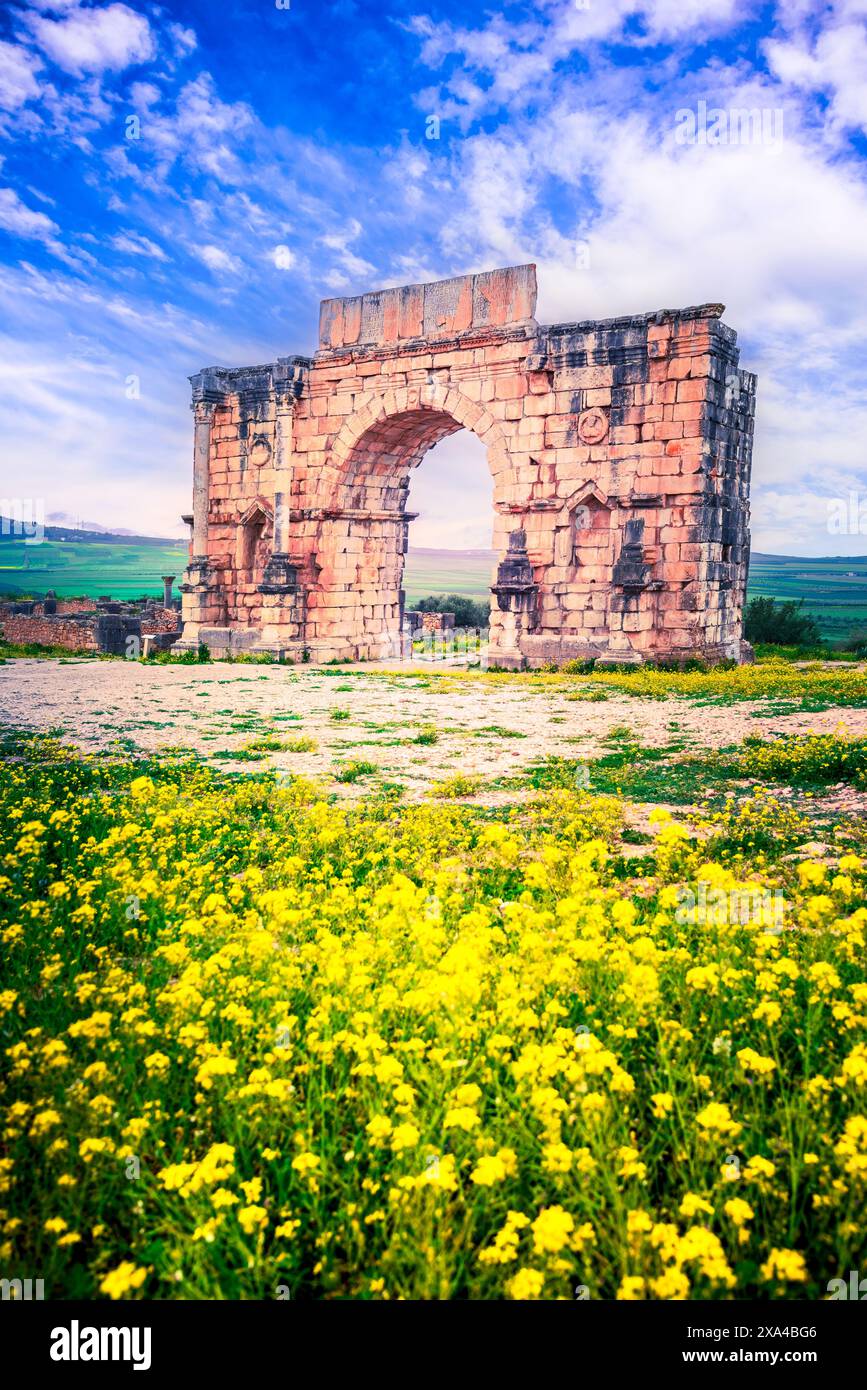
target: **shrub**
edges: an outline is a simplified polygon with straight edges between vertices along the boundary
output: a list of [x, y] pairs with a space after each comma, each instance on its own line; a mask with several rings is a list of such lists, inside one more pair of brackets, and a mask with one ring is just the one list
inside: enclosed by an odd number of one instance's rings
[[317, 741], [311, 737], [302, 735], [294, 739], [289, 739], [285, 741], [283, 746], [286, 751], [298, 753], [317, 751]]
[[842, 645], [842, 651], [861, 657], [867, 657], [867, 629], [861, 627], [857, 627], [852, 629], [847, 639]]
[[479, 602], [458, 594], [429, 595], [413, 605], [416, 610], [424, 612], [448, 612], [454, 614], [456, 627], [467, 628], [486, 628], [490, 623], [490, 604], [486, 602]]
[[814, 619], [802, 612], [803, 600], [778, 602], [771, 597], [756, 597], [748, 603], [745, 614], [744, 635], [749, 642], [769, 643], [774, 645], [815, 646], [821, 644], [821, 632]]
[[844, 782], [860, 787], [867, 785], [867, 738], [844, 738], [834, 733], [786, 736], [769, 742], [753, 737], [745, 740], [740, 758], [743, 771], [749, 775], [803, 786]]

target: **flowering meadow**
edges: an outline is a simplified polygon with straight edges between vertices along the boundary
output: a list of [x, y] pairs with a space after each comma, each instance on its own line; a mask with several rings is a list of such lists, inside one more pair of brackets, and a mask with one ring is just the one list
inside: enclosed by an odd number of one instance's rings
[[[563, 785], [486, 806], [439, 797], [408, 805], [393, 787], [338, 802], [326, 786], [257, 769], [230, 776], [184, 755], [81, 754], [49, 736], [7, 736], [0, 775], [0, 893], [3, 1152], [0, 1162], [0, 1267], [5, 1276], [44, 1278], [47, 1298], [699, 1299], [826, 1298], [829, 1281], [864, 1267], [864, 1191], [867, 1171], [867, 980], [865, 973], [867, 838], [857, 818], [824, 825], [821, 855], [810, 816], [754, 780], [816, 763], [797, 741], [772, 756], [755, 739], [743, 752], [737, 789], [688, 822], [652, 810], [645, 844], [635, 846], [621, 797]], [[816, 754], [838, 773], [843, 751], [824, 742]]]

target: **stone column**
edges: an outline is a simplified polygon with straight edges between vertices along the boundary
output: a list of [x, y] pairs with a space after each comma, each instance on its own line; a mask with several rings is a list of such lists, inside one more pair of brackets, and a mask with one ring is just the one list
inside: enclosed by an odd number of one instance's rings
[[173, 575], [169, 576], [161, 576], [164, 587], [164, 607], [168, 608], [172, 607], [173, 603], [172, 587], [176, 576]]
[[499, 611], [500, 620], [495, 637], [492, 631], [489, 652], [490, 663], [508, 669], [525, 669], [527, 662], [521, 647], [521, 637], [536, 625], [538, 592], [527, 551], [525, 530], [521, 527], [509, 533], [507, 554], [498, 567], [496, 583], [492, 587]]
[[275, 426], [275, 492], [274, 515], [274, 555], [287, 556], [289, 547], [289, 515], [293, 462], [293, 439], [294, 403], [292, 398], [278, 399]]
[[213, 408], [209, 402], [197, 401], [194, 405], [195, 428], [194, 433], [193, 506], [193, 563], [206, 561], [208, 550], [209, 476], [209, 465]]
[[289, 560], [291, 488], [293, 467], [293, 445], [294, 395], [290, 390], [283, 391], [277, 387], [276, 394], [274, 473], [274, 516], [272, 553], [264, 573], [260, 591], [267, 594], [277, 594], [282, 591], [293, 592], [297, 585], [297, 571]]

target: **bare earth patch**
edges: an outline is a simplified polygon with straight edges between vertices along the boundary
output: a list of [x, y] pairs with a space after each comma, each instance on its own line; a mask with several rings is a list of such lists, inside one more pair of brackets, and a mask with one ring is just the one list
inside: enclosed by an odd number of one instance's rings
[[[608, 691], [604, 702], [570, 698], [570, 691], [587, 689], [579, 676], [557, 688], [511, 678], [451, 680], [406, 667], [394, 674], [369, 668], [268, 667], [224, 664], [145, 666], [136, 662], [17, 659], [0, 666], [0, 725], [59, 731], [65, 739], [85, 749], [106, 747], [119, 738], [146, 752], [181, 746], [211, 758], [219, 768], [277, 769], [329, 782], [340, 796], [356, 799], [384, 781], [399, 783], [411, 800], [431, 795], [432, 785], [457, 776], [480, 779], [466, 799], [492, 805], [504, 800], [503, 790], [489, 785], [553, 754], [569, 758], [591, 758], [607, 751], [602, 741], [613, 728], [627, 726], [642, 743], [656, 748], [676, 738], [692, 749], [726, 747], [751, 734], [844, 730], [853, 735], [867, 735], [866, 709], [830, 708], [822, 712], [762, 715], [763, 700], [699, 706], [686, 699], [650, 700]], [[269, 749], [253, 760], [243, 754], [258, 739], [285, 742], [314, 739], [314, 750]], [[350, 781], [334, 781], [350, 764], [373, 764]]]

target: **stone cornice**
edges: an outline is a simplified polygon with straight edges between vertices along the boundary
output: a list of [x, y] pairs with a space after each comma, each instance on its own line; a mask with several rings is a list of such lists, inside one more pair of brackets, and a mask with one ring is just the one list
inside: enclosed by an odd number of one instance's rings
[[273, 363], [240, 368], [207, 367], [190, 377], [193, 408], [203, 403], [219, 405], [234, 397], [238, 397], [246, 407], [270, 402], [275, 397], [297, 399], [302, 393], [306, 384], [310, 362], [308, 358], [294, 356], [279, 358]]

